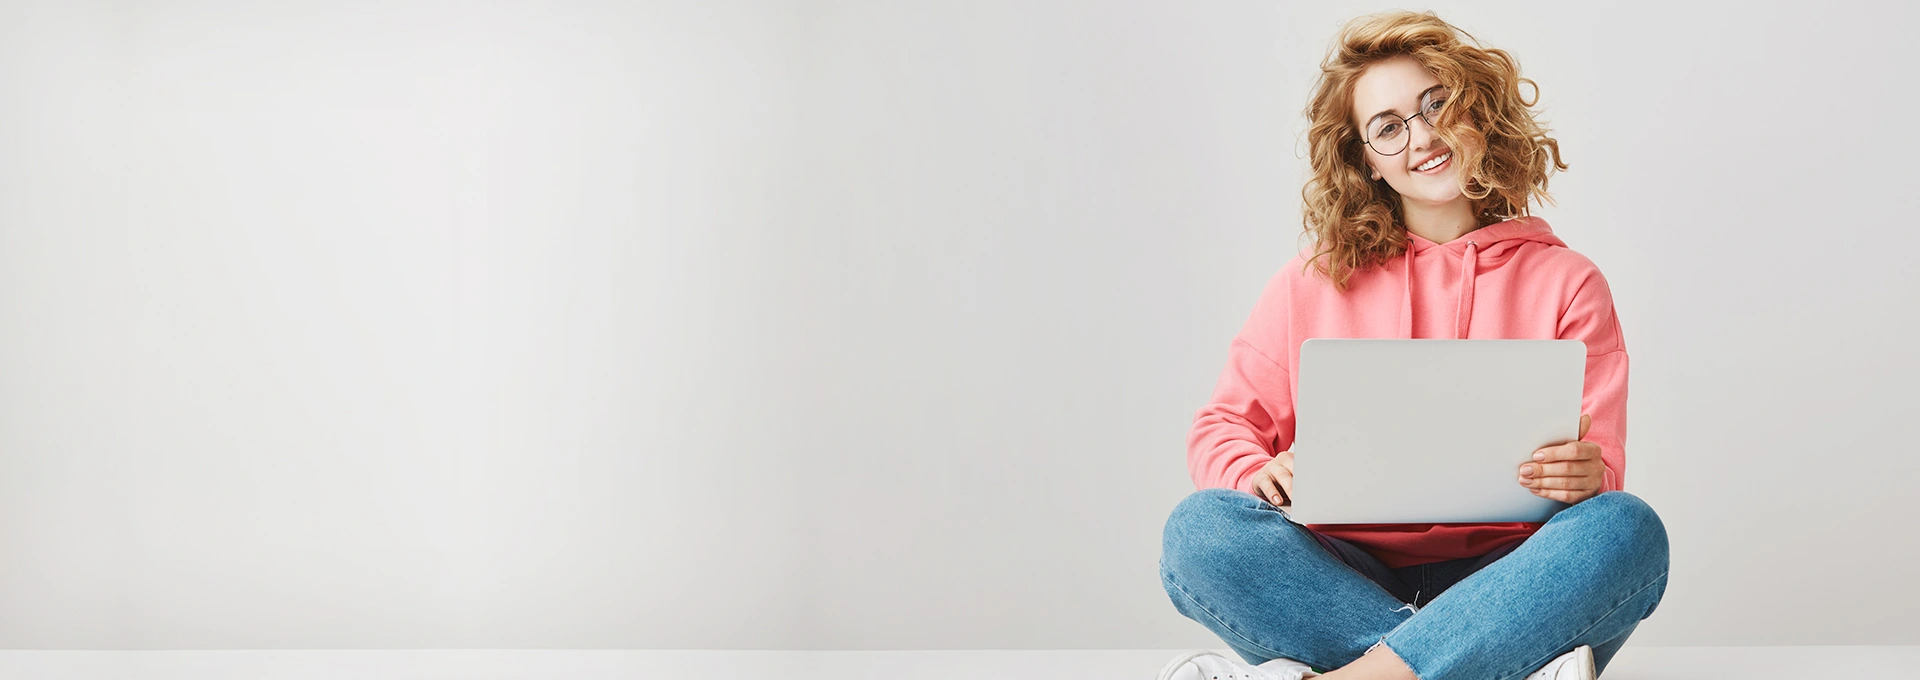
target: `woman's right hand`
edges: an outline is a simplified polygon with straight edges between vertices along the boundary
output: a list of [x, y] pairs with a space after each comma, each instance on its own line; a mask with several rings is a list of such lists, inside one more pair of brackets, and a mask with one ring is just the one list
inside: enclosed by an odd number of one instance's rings
[[1254, 493], [1276, 507], [1290, 507], [1293, 481], [1293, 467], [1294, 457], [1291, 451], [1281, 451], [1253, 475], [1253, 487]]

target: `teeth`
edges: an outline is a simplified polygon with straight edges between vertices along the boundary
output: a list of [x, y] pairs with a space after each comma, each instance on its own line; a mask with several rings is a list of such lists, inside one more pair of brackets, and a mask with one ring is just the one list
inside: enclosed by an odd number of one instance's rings
[[1422, 171], [1426, 171], [1450, 158], [1451, 154], [1450, 151], [1437, 157], [1418, 167], [1417, 170]]

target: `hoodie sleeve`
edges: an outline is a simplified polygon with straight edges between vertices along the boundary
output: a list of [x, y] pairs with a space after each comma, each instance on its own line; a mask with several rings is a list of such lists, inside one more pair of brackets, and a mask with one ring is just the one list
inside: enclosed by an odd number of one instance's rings
[[1581, 411], [1592, 418], [1585, 440], [1599, 445], [1605, 470], [1602, 491], [1623, 490], [1625, 475], [1626, 408], [1628, 389], [1628, 356], [1608, 284], [1597, 268], [1590, 267], [1584, 281], [1580, 283], [1559, 323], [1558, 339], [1579, 339], [1586, 344], [1587, 354]]
[[1188, 465], [1197, 489], [1226, 488], [1252, 493], [1251, 476], [1274, 457], [1275, 452], [1289, 450], [1294, 434], [1294, 409], [1291, 400], [1291, 381], [1284, 363], [1290, 352], [1287, 342], [1287, 284], [1284, 271], [1270, 280], [1248, 319], [1229, 345], [1227, 360], [1208, 404], [1197, 410], [1188, 439]]

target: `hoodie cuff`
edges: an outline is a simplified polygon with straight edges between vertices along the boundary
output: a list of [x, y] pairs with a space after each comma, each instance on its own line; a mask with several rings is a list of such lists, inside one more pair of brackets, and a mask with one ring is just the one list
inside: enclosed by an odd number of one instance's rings
[[1253, 487], [1253, 481], [1256, 475], [1273, 457], [1269, 456], [1247, 469], [1239, 475], [1234, 484], [1233, 489], [1257, 496], [1261, 495]]

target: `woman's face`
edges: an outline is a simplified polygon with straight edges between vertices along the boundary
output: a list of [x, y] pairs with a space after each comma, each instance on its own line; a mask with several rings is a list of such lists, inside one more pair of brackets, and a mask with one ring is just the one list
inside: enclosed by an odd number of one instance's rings
[[[1421, 172], [1414, 169], [1434, 157], [1448, 157], [1452, 150], [1438, 138], [1424, 118], [1415, 115], [1421, 105], [1423, 94], [1440, 85], [1440, 81], [1418, 61], [1409, 56], [1399, 56], [1370, 66], [1355, 83], [1353, 121], [1363, 140], [1375, 140], [1363, 150], [1372, 180], [1384, 179], [1403, 199], [1436, 206], [1467, 199], [1460, 192], [1456, 164], [1449, 158], [1437, 167]], [[1376, 132], [1397, 130], [1399, 138], [1391, 141], [1376, 138]], [[1383, 155], [1374, 149], [1375, 144], [1390, 152], [1403, 143], [1406, 147], [1394, 155]], [[1443, 87], [1429, 95], [1428, 102], [1438, 101], [1445, 91]], [[1410, 121], [1393, 116], [1413, 116]]]

